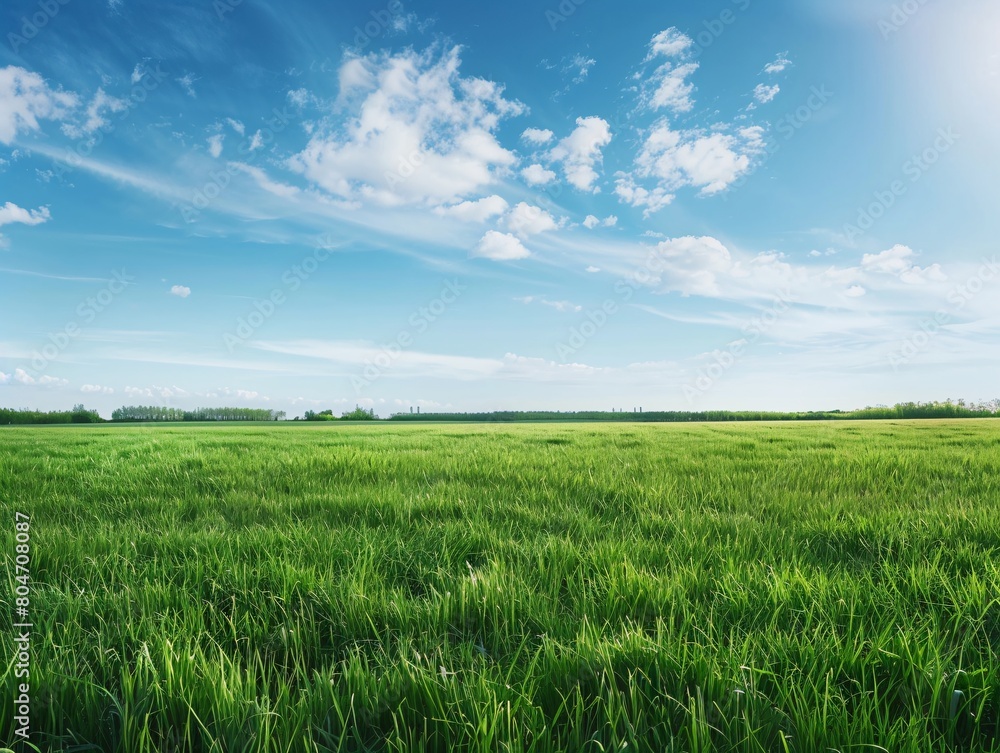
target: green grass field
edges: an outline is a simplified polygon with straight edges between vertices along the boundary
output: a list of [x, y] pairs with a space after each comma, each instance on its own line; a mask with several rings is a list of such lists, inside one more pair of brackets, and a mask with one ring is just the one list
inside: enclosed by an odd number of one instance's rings
[[[13, 657], [15, 512], [30, 514], [32, 743], [41, 751], [601, 751], [1000, 751], [1000, 422], [966, 421], [708, 425], [342, 425], [14, 427], [0, 431], [0, 540], [7, 565], [0, 625], [6, 663]], [[9, 663], [1, 683], [3, 739], [11, 743], [16, 681]]]

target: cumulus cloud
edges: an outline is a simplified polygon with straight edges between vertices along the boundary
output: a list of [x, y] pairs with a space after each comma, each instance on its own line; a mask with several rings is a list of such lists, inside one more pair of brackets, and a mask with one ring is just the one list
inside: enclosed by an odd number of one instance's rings
[[699, 67], [697, 63], [688, 63], [677, 65], [670, 63], [665, 63], [656, 70], [647, 84], [649, 90], [645, 97], [647, 104], [654, 109], [668, 109], [676, 113], [685, 113], [690, 111], [693, 107], [692, 95], [694, 91], [694, 85], [687, 80]]
[[0, 69], [0, 143], [10, 145], [20, 131], [32, 132], [40, 130], [39, 119], [62, 120], [75, 108], [79, 105], [79, 98], [72, 93], [51, 89], [40, 75], [17, 66], [8, 66]]
[[290, 104], [298, 108], [305, 108], [313, 99], [313, 97], [308, 90], [304, 88], [287, 91], [287, 98]]
[[554, 301], [541, 296], [525, 296], [514, 299], [517, 301], [526, 304], [538, 303], [564, 313], [573, 312], [579, 312], [584, 308], [580, 305], [572, 303], [568, 301]]
[[[191, 393], [184, 389], [176, 386], [166, 387], [153, 385], [152, 387], [143, 388], [130, 386], [126, 385], [124, 391], [127, 396], [132, 397], [140, 397], [169, 399], [177, 397], [181, 398], [190, 396]], [[205, 397], [216, 397], [217, 395], [213, 393], [208, 393]]]
[[866, 289], [859, 285], [854, 285], [845, 290], [844, 294], [849, 297], [855, 298], [864, 296], [866, 293]]
[[[709, 196], [724, 190], [749, 169], [752, 157], [763, 149], [762, 128], [754, 126], [742, 129], [733, 134], [723, 132], [707, 133], [699, 131], [673, 131], [666, 121], [661, 121], [649, 133], [636, 160], [635, 175], [621, 174], [616, 183], [616, 192], [622, 202], [639, 207], [645, 207], [647, 215], [669, 204], [674, 197], [672, 192], [686, 186], [699, 188], [702, 196]], [[635, 177], [656, 180], [656, 186], [651, 190], [641, 186]]]
[[618, 220], [617, 216], [613, 215], [606, 217], [603, 221], [593, 215], [587, 215], [582, 224], [588, 229], [592, 229], [600, 225], [606, 227], [612, 227], [616, 225]]
[[898, 244], [877, 254], [865, 254], [862, 259], [861, 266], [863, 271], [896, 276], [906, 284], [921, 284], [931, 281], [944, 281], [946, 277], [941, 268], [940, 264], [935, 263], [925, 268], [921, 268], [913, 263], [914, 251], [905, 245]]
[[232, 118], [226, 118], [227, 123], [235, 132], [241, 136], [245, 135], [245, 125], [240, 121], [236, 120]]
[[649, 44], [648, 61], [658, 56], [675, 57], [686, 54], [693, 45], [693, 40], [675, 27], [671, 27], [654, 35]]
[[13, 377], [14, 380], [23, 385], [34, 385], [54, 387], [62, 387], [68, 385], [68, 380], [46, 375], [41, 376], [37, 379], [33, 377], [21, 368], [16, 368]]
[[555, 172], [547, 169], [540, 164], [536, 163], [528, 166], [521, 171], [522, 178], [530, 185], [544, 185], [549, 183], [556, 178]]
[[501, 146], [494, 134], [502, 119], [524, 112], [523, 104], [503, 98], [503, 87], [485, 79], [460, 77], [459, 47], [441, 51], [437, 46], [420, 53], [410, 50], [396, 54], [378, 53], [348, 59], [341, 68], [342, 87], [349, 66], [351, 95], [346, 101], [355, 114], [342, 126], [327, 122], [318, 129], [304, 150], [291, 159], [288, 165], [331, 194], [347, 199], [365, 198], [384, 205], [417, 204], [439, 204], [459, 201], [493, 183], [517, 163], [516, 155]]
[[189, 297], [191, 293], [191, 289], [189, 287], [180, 285], [173, 285], [170, 289], [170, 294], [181, 298], [185, 298]]
[[663, 57], [672, 58], [658, 66], [643, 84], [643, 102], [653, 109], [669, 109], [676, 113], [689, 112], [693, 107], [692, 94], [695, 88], [687, 79], [699, 69], [698, 63], [683, 63], [673, 59], [686, 57], [693, 44], [692, 38], [672, 27], [653, 36], [648, 46], [646, 63]]
[[780, 87], [777, 85], [772, 85], [758, 84], [755, 88], [753, 94], [754, 102], [758, 104], [765, 104], [771, 102], [777, 95], [780, 91]]
[[526, 258], [531, 255], [518, 238], [511, 234], [490, 230], [485, 234], [471, 253], [473, 257], [485, 258], [497, 261], [508, 261]]
[[502, 215], [508, 209], [508, 202], [498, 195], [492, 195], [473, 201], [465, 201], [455, 205], [436, 207], [433, 212], [441, 216], [451, 217], [468, 222], [484, 222], [492, 217]]
[[225, 136], [222, 134], [217, 134], [210, 136], [207, 140], [209, 153], [213, 158], [217, 158], [221, 156], [223, 149], [223, 144]]
[[532, 235], [557, 229], [560, 225], [551, 214], [542, 208], [530, 205], [524, 202], [520, 202], [504, 217], [504, 224], [506, 228], [522, 239], [526, 239]]
[[114, 394], [114, 388], [99, 385], [83, 384], [80, 389], [81, 392], [89, 394], [108, 394], [106, 395]]
[[42, 207], [32, 210], [24, 209], [9, 201], [0, 207], [0, 226], [8, 224], [18, 223], [31, 226], [43, 223], [50, 219], [50, 213], [48, 207]]
[[735, 270], [735, 263], [728, 249], [719, 241], [712, 237], [687, 237], [663, 240], [656, 246], [655, 253], [663, 270], [663, 281], [668, 288], [678, 290], [685, 295], [694, 294], [712, 296], [719, 295], [718, 276], [732, 274]]
[[553, 131], [546, 129], [528, 128], [521, 135], [522, 140], [533, 145], [543, 145], [548, 143], [553, 139], [554, 135]]
[[192, 74], [188, 73], [181, 77], [176, 79], [176, 81], [185, 91], [190, 98], [197, 98], [197, 94], [193, 84], [197, 80]]
[[572, 83], [577, 84], [582, 83], [586, 78], [591, 67], [596, 64], [596, 59], [588, 58], [578, 53], [571, 56], [563, 67], [563, 73], [572, 75]]
[[84, 113], [84, 121], [80, 124], [65, 123], [62, 128], [65, 134], [71, 138], [79, 138], [88, 135], [105, 126], [108, 122], [104, 114], [108, 112], [114, 113], [128, 110], [128, 104], [126, 100], [114, 97], [105, 93], [103, 89], [99, 88]]
[[549, 151], [548, 156], [553, 163], [561, 163], [564, 174], [568, 182], [576, 188], [583, 191], [599, 192], [593, 185], [599, 176], [594, 167], [602, 162], [602, 148], [610, 142], [612, 137], [609, 124], [601, 118], [593, 116], [576, 118], [576, 127], [572, 133], [563, 139]]
[[643, 208], [646, 216], [654, 213], [669, 205], [675, 197], [673, 193], [660, 186], [649, 189], [637, 184], [633, 176], [625, 173], [620, 173], [616, 181], [615, 192], [620, 201], [631, 206]]
[[785, 53], [779, 53], [774, 61], [765, 66], [764, 73], [771, 75], [782, 72], [793, 63], [791, 61], [787, 56], [787, 52]]

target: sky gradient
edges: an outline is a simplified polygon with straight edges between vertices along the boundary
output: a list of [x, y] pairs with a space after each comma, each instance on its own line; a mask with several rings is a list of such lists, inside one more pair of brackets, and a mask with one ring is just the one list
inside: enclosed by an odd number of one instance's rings
[[267, 406], [296, 416], [309, 409], [372, 407], [383, 417], [397, 411], [528, 409], [844, 409], [897, 401], [997, 397], [1000, 333], [996, 122], [1000, 116], [1000, 6], [984, 0], [812, 0], [605, 3], [598, 0], [490, 3], [75, 0], [11, 1], [0, 13], [0, 406], [60, 409], [81, 402], [105, 415], [121, 404]]

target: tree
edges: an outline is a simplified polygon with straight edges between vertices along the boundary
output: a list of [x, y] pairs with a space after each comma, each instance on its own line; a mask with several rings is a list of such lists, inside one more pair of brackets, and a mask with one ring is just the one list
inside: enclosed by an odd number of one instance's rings
[[344, 413], [341, 420], [375, 420], [376, 418], [374, 413], [374, 409], [366, 410], [358, 407], [353, 411]]

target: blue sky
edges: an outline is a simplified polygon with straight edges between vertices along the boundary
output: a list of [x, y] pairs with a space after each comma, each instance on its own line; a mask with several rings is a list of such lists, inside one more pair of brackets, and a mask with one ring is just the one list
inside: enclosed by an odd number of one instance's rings
[[252, 405], [300, 414], [306, 409], [372, 407], [382, 415], [405, 410], [572, 409], [830, 409], [909, 400], [994, 398], [1000, 327], [997, 197], [1000, 7], [984, 0], [810, 0], [606, 3], [599, 0], [491, 3], [345, 2], [12, 0], [0, 10], [0, 405], [52, 409], [83, 402], [106, 414], [121, 404]]

